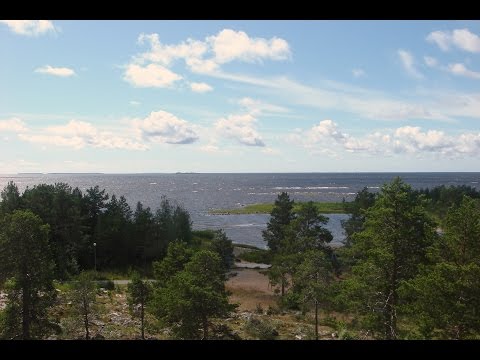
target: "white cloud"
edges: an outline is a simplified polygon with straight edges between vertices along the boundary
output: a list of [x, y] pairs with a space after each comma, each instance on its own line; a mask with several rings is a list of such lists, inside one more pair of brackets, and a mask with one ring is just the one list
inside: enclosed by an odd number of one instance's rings
[[174, 82], [179, 80], [183, 77], [171, 71], [163, 66], [155, 64], [150, 64], [144, 67], [134, 64], [128, 65], [124, 75], [124, 80], [136, 87], [167, 87], [171, 86]]
[[25, 124], [21, 119], [17, 118], [10, 118], [12, 119], [0, 120], [0, 132], [14, 132], [19, 133], [28, 131], [27, 130], [27, 128]]
[[133, 100], [128, 103], [133, 106], [137, 106], [141, 105], [141, 102]]
[[[270, 39], [249, 37], [245, 32], [228, 29], [223, 29], [215, 35], [206, 37], [203, 41], [190, 38], [177, 44], [162, 44], [158, 34], [141, 34], [138, 39], [138, 44], [150, 46], [147, 51], [134, 56], [131, 63], [127, 65], [124, 79], [137, 86], [160, 86], [151, 84], [151, 74], [145, 74], [145, 69], [154, 66], [157, 70], [162, 69], [162, 79], [170, 79], [167, 83], [168, 85], [181, 78], [178, 74], [166, 73], [176, 60], [183, 60], [187, 68], [194, 73], [209, 74], [219, 70], [221, 65], [235, 60], [247, 62], [260, 62], [267, 59], [276, 61], [288, 59], [291, 55], [289, 45], [284, 39], [274, 37]], [[155, 82], [163, 85], [166, 81], [160, 80]], [[141, 76], [137, 73], [143, 72]]]
[[280, 150], [268, 147], [266, 147], [260, 151], [263, 153], [269, 155], [279, 155], [281, 153]]
[[289, 44], [283, 39], [274, 37], [268, 40], [263, 38], [250, 38], [244, 31], [236, 31], [229, 29], [224, 29], [216, 35], [208, 37], [207, 41], [215, 55], [214, 59], [216, 63], [222, 64], [235, 60], [239, 60], [249, 62], [261, 61], [263, 59], [284, 60], [290, 57], [290, 53]]
[[205, 83], [201, 82], [202, 83], [193, 82], [191, 83], [190, 84], [191, 90], [198, 93], [203, 93], [208, 92], [213, 90], [213, 88], [209, 85]]
[[285, 113], [290, 110], [284, 107], [268, 103], [258, 100], [253, 99], [248, 97], [244, 97], [239, 100], [238, 103], [249, 111], [253, 115], [257, 115], [271, 113]]
[[456, 29], [452, 31], [436, 31], [432, 32], [427, 36], [426, 40], [433, 43], [437, 44], [443, 51], [449, 50], [451, 46], [454, 46], [465, 51], [476, 53], [480, 53], [480, 37], [466, 29]]
[[64, 67], [53, 67], [49, 65], [47, 65], [42, 67], [35, 69], [35, 72], [40, 73], [52, 75], [62, 77], [69, 77], [75, 75], [75, 71], [72, 69]]
[[424, 60], [425, 64], [429, 67], [435, 67], [439, 64], [438, 63], [437, 59], [429, 56], [424, 56]]
[[261, 87], [263, 91], [280, 99], [286, 104], [304, 105], [319, 109], [335, 109], [353, 114], [361, 118], [366, 118], [376, 120], [402, 120], [423, 119], [452, 122], [456, 117], [463, 117], [480, 118], [480, 92], [467, 92], [439, 90], [434, 88], [427, 89], [423, 91], [415, 90], [414, 97], [410, 96], [406, 99], [394, 98], [383, 92], [331, 81], [324, 82], [322, 87], [313, 87], [291, 80], [286, 77], [256, 77], [240, 74], [220, 72], [211, 75], [221, 79], [249, 84], [256, 88]]
[[137, 142], [126, 136], [120, 136], [107, 131], [101, 131], [91, 124], [83, 121], [72, 120], [64, 125], [47, 127], [38, 133], [31, 133], [33, 132], [19, 134], [19, 138], [24, 141], [46, 145], [50, 145], [80, 149], [87, 147], [114, 149], [139, 150], [146, 150], [147, 148], [144, 144]]
[[228, 117], [219, 119], [215, 124], [215, 128], [218, 133], [224, 137], [236, 139], [239, 143], [250, 146], [265, 146], [265, 145], [261, 137], [256, 130], [254, 125], [256, 121], [255, 117], [250, 114], [245, 114], [243, 115], [229, 115]]
[[219, 152], [219, 147], [215, 145], [209, 144], [199, 147], [200, 151], [206, 152], [209, 153], [215, 153]]
[[408, 74], [416, 78], [423, 78], [423, 75], [416, 69], [415, 64], [415, 60], [412, 54], [409, 52], [405, 50], [399, 49], [397, 52], [400, 58], [402, 65]]
[[445, 134], [445, 132], [437, 130], [429, 130], [423, 131], [420, 127], [412, 126], [406, 126], [390, 130], [378, 131], [359, 137], [354, 137], [339, 130], [338, 125], [330, 120], [323, 120], [317, 125], [307, 130], [288, 135], [287, 139], [290, 143], [302, 146], [312, 153], [318, 153], [324, 151], [334, 157], [338, 155], [338, 151], [342, 151], [387, 156], [395, 154], [407, 154], [419, 157], [429, 154], [445, 156], [451, 158], [457, 158], [467, 156], [476, 157], [480, 156], [480, 133], [468, 132], [454, 136]]
[[352, 73], [355, 78], [365, 77], [366, 76], [366, 72], [362, 69], [358, 68], [356, 69], [352, 69]]
[[152, 112], [146, 119], [137, 119], [132, 122], [133, 126], [142, 139], [152, 142], [175, 144], [189, 144], [198, 140], [198, 136], [194, 130], [192, 125], [186, 121], [178, 118], [174, 115], [165, 111]]
[[468, 69], [464, 64], [458, 63], [454, 63], [456, 64], [449, 64], [448, 69], [452, 74], [471, 78], [476, 79], [480, 79], [480, 72], [476, 72]]
[[10, 29], [12, 31], [18, 34], [28, 36], [38, 36], [50, 32], [55, 32], [56, 28], [50, 20], [0, 20], [0, 23], [6, 24]]

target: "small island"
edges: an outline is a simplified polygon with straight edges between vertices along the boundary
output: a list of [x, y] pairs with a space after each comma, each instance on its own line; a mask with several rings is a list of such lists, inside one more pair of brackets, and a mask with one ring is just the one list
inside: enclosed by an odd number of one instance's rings
[[[252, 204], [244, 206], [240, 208], [226, 209], [215, 209], [209, 210], [209, 214], [214, 215], [229, 215], [252, 214], [270, 214], [274, 206], [274, 203], [260, 203], [256, 204]], [[344, 203], [340, 202], [314, 202], [320, 213], [327, 214], [341, 214], [348, 213], [345, 208]], [[293, 209], [297, 210], [303, 202], [296, 202]]]

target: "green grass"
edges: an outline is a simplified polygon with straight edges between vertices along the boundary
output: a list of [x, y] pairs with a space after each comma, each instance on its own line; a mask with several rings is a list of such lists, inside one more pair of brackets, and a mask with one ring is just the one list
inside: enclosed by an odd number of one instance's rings
[[[228, 214], [270, 214], [274, 206], [274, 203], [261, 203], [259, 204], [255, 204], [244, 206], [246, 207], [231, 209], [218, 209], [209, 211], [209, 213], [213, 215]], [[320, 213], [346, 213], [342, 202], [314, 202], [318, 209]], [[301, 203], [295, 203], [294, 211], [297, 211]]]

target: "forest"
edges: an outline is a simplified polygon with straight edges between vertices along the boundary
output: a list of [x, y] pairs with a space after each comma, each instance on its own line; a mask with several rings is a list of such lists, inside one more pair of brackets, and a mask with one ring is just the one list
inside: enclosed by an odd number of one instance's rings
[[[235, 261], [234, 246], [224, 231], [193, 231], [189, 213], [184, 207], [163, 197], [157, 209], [146, 208], [139, 202], [133, 211], [123, 196], [118, 198], [95, 186], [83, 192], [64, 183], [35, 185], [21, 194], [14, 183], [9, 183], [1, 193], [0, 210], [0, 291], [5, 297], [5, 307], [0, 309], [0, 339], [98, 338], [99, 314], [105, 311], [105, 299], [124, 296], [129, 313], [135, 320], [135, 333], [117, 338], [190, 339], [280, 339], [274, 324], [279, 324], [278, 315], [302, 318], [310, 332], [303, 338], [322, 339], [321, 328], [327, 326], [335, 330], [336, 338], [349, 339], [480, 339], [480, 192], [468, 186], [442, 186], [431, 189], [414, 189], [397, 177], [374, 193], [366, 188], [356, 194], [354, 201], [343, 203], [344, 211], [352, 216], [342, 224], [347, 236], [343, 247], [331, 247], [332, 234], [324, 227], [328, 219], [313, 202], [296, 204], [285, 191], [279, 194], [272, 208], [270, 220], [263, 234], [269, 250], [251, 249], [240, 256], [242, 260], [272, 265], [263, 272], [275, 292], [275, 306], [271, 306], [261, 319], [248, 315], [241, 332], [232, 331], [232, 319], [239, 318], [239, 304], [233, 302], [225, 284], [232, 275]], [[126, 282], [123, 294], [113, 292], [119, 286], [103, 275], [111, 272], [121, 273]]]

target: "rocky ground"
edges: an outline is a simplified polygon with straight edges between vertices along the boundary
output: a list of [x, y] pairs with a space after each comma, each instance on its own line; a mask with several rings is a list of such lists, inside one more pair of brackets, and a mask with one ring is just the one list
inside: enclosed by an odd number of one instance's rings
[[[235, 268], [229, 275], [226, 287], [230, 294], [230, 302], [238, 304], [237, 310], [230, 318], [214, 321], [214, 336], [219, 339], [310, 339], [314, 338], [313, 314], [304, 315], [299, 312], [290, 312], [280, 311], [276, 304], [276, 297], [273, 290], [269, 284], [267, 276], [263, 274], [261, 269]], [[126, 284], [117, 285], [114, 290], [99, 289], [97, 293], [98, 306], [90, 325], [90, 335], [95, 339], [140, 339], [140, 322], [138, 318], [133, 318], [129, 309], [126, 296]], [[83, 325], [78, 316], [74, 315], [64, 286], [58, 286], [57, 305], [53, 307], [51, 314], [55, 322], [60, 325], [56, 334], [52, 333], [47, 339], [85, 339], [85, 331]], [[168, 329], [161, 328], [151, 315], [147, 315], [146, 324], [146, 338], [151, 339], [166, 339], [170, 338]], [[335, 327], [319, 326], [321, 339], [332, 339], [342, 335]], [[5, 294], [0, 293], [0, 309], [5, 306]]]

